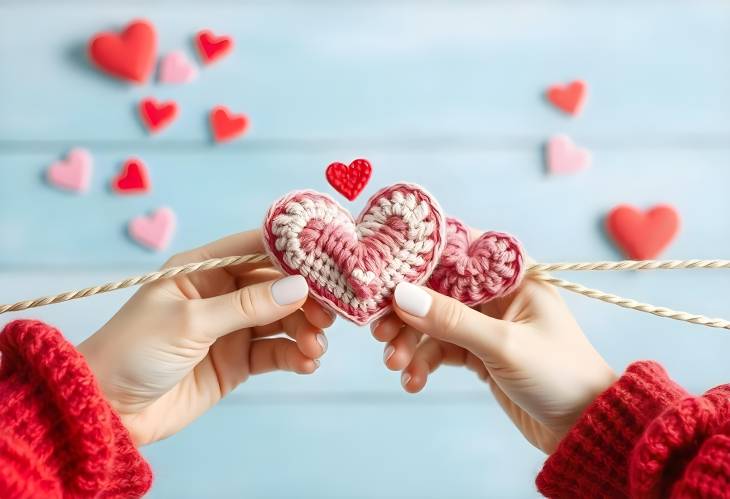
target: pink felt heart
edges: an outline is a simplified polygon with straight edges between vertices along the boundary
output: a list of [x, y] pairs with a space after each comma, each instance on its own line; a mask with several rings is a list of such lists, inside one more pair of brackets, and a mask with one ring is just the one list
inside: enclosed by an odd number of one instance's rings
[[60, 189], [81, 193], [87, 191], [89, 186], [92, 172], [92, 158], [90, 153], [86, 149], [76, 148], [70, 151], [65, 160], [60, 160], [51, 164], [47, 171], [46, 175], [48, 183]]
[[591, 163], [591, 156], [589, 150], [577, 147], [570, 138], [564, 135], [556, 135], [549, 140], [547, 147], [547, 163], [550, 173], [557, 174], [569, 174], [576, 173], [589, 167]]
[[337, 313], [359, 325], [363, 325], [383, 315], [390, 309], [393, 290], [400, 281], [424, 284], [438, 262], [446, 242], [444, 217], [439, 204], [428, 192], [416, 185], [400, 183], [383, 189], [371, 197], [357, 220], [329, 196], [312, 191], [295, 191], [276, 201], [266, 215], [263, 226], [265, 247], [275, 265], [287, 274], [301, 274], [307, 279], [311, 295]]
[[159, 70], [158, 79], [161, 83], [176, 84], [181, 84], [188, 83], [196, 79], [198, 71], [194, 64], [190, 61], [182, 51], [175, 51], [168, 54], [161, 60]]
[[128, 228], [130, 237], [136, 242], [142, 246], [156, 251], [160, 251], [165, 249], [169, 243], [175, 230], [176, 220], [174, 212], [170, 208], [164, 207], [147, 216], [142, 216], [136, 217], [130, 221]]
[[438, 266], [434, 271], [428, 283], [429, 287], [440, 293], [448, 295], [470, 306], [476, 306], [497, 297], [506, 295], [513, 291], [520, 283], [524, 273], [524, 264], [523, 251], [519, 242], [511, 235], [499, 232], [485, 232], [475, 240], [471, 241], [469, 228], [456, 219], [447, 218], [447, 244]]

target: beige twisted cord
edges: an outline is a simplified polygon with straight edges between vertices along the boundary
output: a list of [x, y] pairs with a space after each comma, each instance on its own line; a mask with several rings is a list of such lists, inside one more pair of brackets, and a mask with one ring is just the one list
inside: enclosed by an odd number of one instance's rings
[[[730, 269], [730, 260], [694, 260], [665, 260], [578, 262], [548, 263], [535, 263], [528, 266], [527, 272], [532, 277], [573, 292], [622, 307], [676, 320], [717, 328], [730, 329], [730, 321], [704, 316], [639, 302], [551, 276], [548, 272], [555, 271], [610, 271], [643, 270], [698, 269]], [[211, 259], [160, 270], [114, 282], [59, 294], [0, 306], [0, 314], [28, 309], [77, 299], [200, 271], [248, 263], [260, 263], [268, 260], [268, 256], [263, 254], [250, 254], [246, 255]]]

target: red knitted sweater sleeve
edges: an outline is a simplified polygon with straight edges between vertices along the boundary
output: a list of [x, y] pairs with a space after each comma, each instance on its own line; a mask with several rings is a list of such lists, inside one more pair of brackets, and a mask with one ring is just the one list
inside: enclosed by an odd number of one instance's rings
[[0, 497], [26, 498], [85, 497], [140, 497], [151, 487], [152, 474], [149, 466], [136, 449], [129, 435], [116, 414], [103, 397], [89, 368], [81, 355], [53, 328], [37, 321], [16, 321], [7, 325], [0, 336]]
[[730, 384], [715, 388], [698, 397], [691, 396], [670, 379], [662, 367], [654, 362], [643, 361], [632, 364], [618, 381], [596, 399], [546, 462], [536, 481], [539, 492], [551, 498], [584, 497], [606, 498], [625, 497], [652, 498], [696, 498], [705, 497], [730, 498]]

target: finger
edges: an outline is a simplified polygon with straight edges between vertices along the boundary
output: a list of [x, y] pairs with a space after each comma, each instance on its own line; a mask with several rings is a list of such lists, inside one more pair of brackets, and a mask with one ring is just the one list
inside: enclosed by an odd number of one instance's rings
[[212, 339], [243, 328], [259, 326], [275, 322], [293, 313], [303, 305], [308, 293], [308, 287], [305, 279], [301, 276], [288, 276], [281, 279], [252, 285], [225, 294], [204, 299], [190, 300], [190, 319], [193, 323], [193, 327]]
[[508, 336], [508, 323], [485, 315], [455, 300], [424, 287], [401, 281], [396, 287], [394, 295], [394, 311], [405, 323], [430, 336], [459, 345], [478, 355], [500, 357]]
[[282, 319], [283, 331], [289, 336], [295, 339], [297, 346], [304, 355], [310, 358], [319, 358], [327, 351], [327, 340], [321, 329], [310, 322], [309, 321], [302, 310], [299, 310], [294, 313]]
[[423, 389], [430, 373], [434, 372], [441, 364], [464, 365], [466, 359], [467, 351], [451, 343], [441, 341], [428, 337], [418, 346], [409, 365], [405, 368], [401, 377], [401, 382], [405, 390], [411, 393], [416, 393]]
[[320, 329], [324, 329], [331, 326], [335, 320], [335, 314], [324, 307], [311, 297], [309, 297], [302, 307], [302, 310], [307, 319], [311, 324], [316, 326]]
[[301, 352], [294, 341], [284, 338], [271, 338], [267, 339], [257, 340], [251, 343], [249, 363], [250, 367], [250, 374], [255, 375], [278, 370], [307, 374], [313, 373], [319, 367], [319, 360], [308, 358]]
[[404, 324], [402, 320], [395, 314], [392, 313], [387, 315], [371, 324], [371, 333], [376, 340], [383, 342], [390, 342], [397, 336]]
[[162, 267], [166, 268], [209, 259], [264, 252], [263, 242], [260, 230], [252, 230], [225, 237], [208, 244], [174, 256]]
[[392, 370], [401, 370], [407, 366], [411, 360], [421, 338], [422, 334], [414, 328], [410, 326], [406, 326], [401, 329], [399, 334], [389, 343], [386, 346], [384, 350], [384, 362], [387, 367]]

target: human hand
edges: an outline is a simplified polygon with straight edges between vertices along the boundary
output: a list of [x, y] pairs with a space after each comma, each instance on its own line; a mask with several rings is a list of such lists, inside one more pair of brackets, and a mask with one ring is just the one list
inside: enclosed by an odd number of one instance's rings
[[554, 287], [528, 277], [513, 294], [491, 301], [475, 309], [427, 288], [407, 283], [399, 283], [394, 292], [394, 312], [371, 326], [373, 337], [387, 343], [384, 353], [385, 365], [392, 370], [402, 370], [401, 381], [406, 391], [414, 393], [423, 389], [430, 374], [442, 364], [465, 366], [488, 383], [496, 399], [515, 425], [532, 444], [547, 453], [552, 452], [589, 404], [616, 380], [616, 375], [589, 342]]
[[[261, 265], [243, 265], [198, 272], [144, 285], [101, 329], [78, 346], [95, 375], [105, 395], [138, 445], [154, 442], [177, 432], [195, 419], [250, 376], [278, 370], [309, 374], [318, 369], [320, 356], [327, 350], [327, 342], [322, 330], [332, 324], [334, 317], [316, 302], [307, 298], [308, 286], [301, 276], [284, 277], [279, 272]], [[212, 258], [263, 252], [260, 232], [252, 231], [228, 237], [194, 250], [174, 256], [164, 266], [169, 267]], [[273, 337], [283, 332], [293, 339]]]

